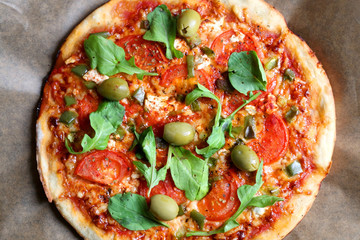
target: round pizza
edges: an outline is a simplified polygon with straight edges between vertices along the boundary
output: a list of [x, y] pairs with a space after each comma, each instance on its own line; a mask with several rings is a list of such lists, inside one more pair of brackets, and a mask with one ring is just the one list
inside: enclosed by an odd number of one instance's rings
[[37, 155], [38, 169], [48, 200], [54, 202], [65, 219], [86, 239], [282, 239], [294, 228], [310, 208], [318, 192], [320, 184], [329, 171], [335, 138], [335, 112], [332, 91], [327, 77], [321, 65], [307, 44], [289, 30], [281, 14], [262, 0], [197, 0], [193, 1], [155, 0], [111, 0], [93, 12], [73, 30], [61, 48], [54, 67], [44, 87], [41, 106], [37, 122]]

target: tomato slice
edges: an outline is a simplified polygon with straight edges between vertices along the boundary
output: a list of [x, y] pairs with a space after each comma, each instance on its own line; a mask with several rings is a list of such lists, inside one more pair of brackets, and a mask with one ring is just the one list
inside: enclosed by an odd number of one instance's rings
[[79, 114], [78, 118], [80, 126], [81, 129], [86, 130], [90, 128], [90, 122], [89, 117], [90, 113], [91, 113], [97, 110], [99, 104], [99, 100], [93, 97], [92, 95], [88, 94], [86, 95], [85, 95], [83, 99], [79, 101], [79, 107], [78, 114]]
[[257, 153], [258, 157], [264, 161], [264, 164], [270, 164], [276, 161], [284, 155], [287, 148], [288, 142], [288, 131], [284, 122], [282, 118], [276, 114], [271, 114], [266, 118], [265, 123], [265, 131], [263, 136], [258, 141], [257, 139], [250, 142], [248, 145], [251, 148]]
[[143, 39], [142, 35], [130, 35], [116, 41], [116, 44], [124, 49], [126, 54], [125, 58], [128, 60], [133, 56], [135, 59], [135, 63], [139, 68], [146, 69], [150, 69], [160, 65], [167, 62], [169, 60], [165, 56], [162, 48], [158, 43], [150, 41]]
[[166, 70], [164, 74], [162, 76], [159, 84], [164, 87], [169, 87], [175, 80], [180, 79], [182, 80], [187, 78], [188, 73], [186, 64], [178, 64], [180, 65], [175, 65]]
[[116, 181], [121, 181], [125, 177], [130, 175], [132, 169], [129, 161], [126, 155], [118, 152], [114, 152], [106, 150], [101, 151], [96, 151], [89, 154], [85, 156], [77, 166], [75, 170], [75, 174], [85, 179], [96, 183], [108, 185]]
[[234, 214], [237, 210], [240, 204], [237, 194], [237, 190], [240, 184], [240, 181], [236, 175], [234, 170], [231, 169], [222, 179], [214, 183], [210, 192], [203, 199], [198, 202], [198, 208], [200, 212], [205, 216], [207, 220], [214, 221], [221, 221], [227, 219]]
[[148, 198], [148, 187], [146, 181], [141, 181], [139, 188], [139, 194], [143, 196], [148, 200], [146, 201], [150, 201], [151, 196], [158, 194], [161, 194], [166, 195], [172, 198], [179, 204], [185, 203], [187, 199], [183, 190], [178, 189], [175, 185], [169, 173], [167, 176], [165, 180], [164, 181], [160, 181], [158, 185], [153, 188], [150, 193], [150, 195]]
[[245, 36], [242, 42], [232, 42], [231, 39], [232, 36], [236, 34], [234, 30], [230, 30], [225, 32], [224, 32], [215, 38], [211, 46], [211, 49], [215, 52], [216, 58], [215, 57], [216, 62], [220, 65], [226, 66], [229, 58], [232, 53], [235, 52], [254, 50], [256, 49], [254, 43], [251, 38], [246, 35]]
[[[183, 80], [187, 78], [188, 73], [186, 64], [179, 64], [173, 66], [166, 70], [164, 74], [162, 76], [160, 81], [160, 85], [164, 87], [168, 87], [178, 79]], [[195, 71], [195, 75], [197, 78], [199, 83], [203, 85], [211, 91], [214, 91], [214, 83], [213, 85], [214, 80], [205, 70], [201, 69]]]

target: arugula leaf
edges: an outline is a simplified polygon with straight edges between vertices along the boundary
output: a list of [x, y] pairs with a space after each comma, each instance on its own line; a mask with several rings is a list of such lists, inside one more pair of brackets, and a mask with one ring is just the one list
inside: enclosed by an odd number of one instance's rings
[[244, 100], [244, 103], [239, 107], [231, 114], [227, 118], [223, 119], [221, 117], [221, 109], [222, 111], [221, 103], [217, 96], [201, 84], [198, 84], [196, 89], [195, 89], [190, 93], [186, 96], [185, 103], [189, 105], [196, 100], [201, 97], [207, 97], [215, 100], [218, 104], [217, 112], [211, 134], [207, 140], [208, 146], [204, 148], [200, 149], [196, 148], [196, 152], [202, 155], [206, 158], [210, 157], [225, 145], [225, 131], [228, 131], [231, 137], [233, 137], [231, 133], [232, 121], [236, 113], [241, 109], [252, 101], [256, 99], [261, 93], [260, 92], [254, 95], [250, 92], [250, 97], [248, 100]]
[[152, 188], [158, 185], [159, 181], [163, 181], [166, 177], [166, 173], [171, 161], [170, 162], [169, 158], [167, 164], [162, 168], [156, 171], [156, 144], [155, 137], [151, 126], [142, 132], [138, 138], [138, 143], [140, 144], [145, 155], [150, 164], [150, 167], [143, 163], [139, 161], [134, 161], [133, 163], [138, 169], [142, 173], [146, 180], [149, 188], [148, 195], [150, 195]]
[[255, 51], [245, 51], [241, 52], [235, 52], [231, 54], [228, 63], [229, 80], [234, 88], [241, 93], [246, 94], [250, 91], [261, 90], [266, 91], [266, 83], [267, 85], [266, 75], [262, 64]]
[[95, 149], [100, 150], [104, 150], [107, 146], [109, 140], [109, 136], [116, 131], [117, 128], [121, 125], [125, 112], [125, 108], [117, 101], [106, 101], [102, 102], [96, 111], [90, 114], [90, 124], [95, 132], [95, 136], [92, 138], [88, 135], [86, 133], [82, 140], [81, 145], [83, 149], [81, 152], [75, 152], [69, 144], [68, 138], [65, 141], [65, 145], [69, 152], [73, 154], [80, 154]]
[[150, 73], [139, 68], [135, 64], [133, 56], [130, 60], [125, 60], [125, 54], [124, 49], [118, 46], [112, 41], [100, 36], [92, 34], [89, 38], [84, 41], [84, 45], [85, 51], [90, 61], [90, 65], [92, 69], [96, 69], [102, 74], [110, 76], [122, 72], [130, 75], [137, 74], [138, 79], [143, 79], [143, 75], [157, 76], [157, 73]]
[[171, 60], [173, 57], [180, 58], [184, 57], [181, 51], [176, 50], [174, 46], [174, 42], [176, 37], [176, 28], [177, 30], [176, 22], [176, 18], [172, 16], [169, 10], [166, 5], [161, 5], [156, 7], [152, 12], [148, 14], [147, 19], [150, 24], [150, 29], [144, 34], [143, 39], [147, 40], [160, 42], [165, 44], [166, 48], [166, 57]]
[[146, 230], [152, 227], [161, 226], [170, 227], [164, 223], [157, 220], [149, 210], [147, 205], [146, 200], [143, 196], [137, 194], [127, 193], [123, 194], [117, 194], [109, 199], [108, 210], [111, 216], [121, 225], [126, 228], [130, 230]]
[[173, 154], [170, 166], [171, 174], [175, 184], [177, 188], [185, 191], [186, 197], [190, 200], [200, 200], [209, 192], [208, 175], [209, 170], [207, 162], [197, 157], [191, 153], [191, 151], [184, 149], [180, 147], [175, 147], [169, 146], [169, 154]]
[[256, 196], [255, 195], [259, 190], [263, 184], [262, 176], [263, 162], [261, 162], [258, 170], [256, 176], [256, 183], [253, 185], [243, 185], [238, 188], [237, 193], [239, 199], [241, 203], [237, 211], [219, 228], [208, 232], [200, 231], [193, 231], [186, 234], [187, 237], [192, 236], [208, 236], [220, 233], [224, 233], [240, 225], [236, 220], [246, 208], [250, 206], [263, 207], [270, 206], [279, 201], [283, 201], [284, 199], [276, 197], [266, 195]]
[[255, 96], [251, 91], [249, 94], [249, 98], [248, 100], [244, 100], [244, 103], [231, 113], [228, 117], [224, 119], [220, 119], [220, 125], [222, 129], [225, 133], [226, 130], [229, 134], [229, 136], [234, 138], [234, 137], [231, 132], [232, 130], [232, 121], [234, 118], [237, 112], [254, 100], [260, 95], [261, 95], [261, 92], [256, 93]]

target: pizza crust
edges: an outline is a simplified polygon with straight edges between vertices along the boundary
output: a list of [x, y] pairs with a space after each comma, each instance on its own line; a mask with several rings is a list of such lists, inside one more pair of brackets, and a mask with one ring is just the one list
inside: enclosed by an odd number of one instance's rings
[[[289, 30], [282, 15], [270, 5], [261, 0], [222, 0], [226, 7], [233, 10], [238, 17], [276, 33], [282, 36], [286, 46], [300, 65], [304, 75], [311, 83], [311, 94], [319, 97], [313, 97], [311, 103], [314, 108], [314, 114], [318, 115], [321, 120], [317, 138], [315, 163], [319, 166], [319, 170], [313, 173], [306, 181], [303, 190], [312, 194], [294, 194], [292, 199], [287, 204], [293, 212], [282, 216], [278, 219], [273, 227], [265, 231], [256, 237], [257, 240], [274, 239], [282, 239], [300, 222], [310, 208], [318, 193], [321, 182], [329, 171], [331, 164], [331, 159], [335, 138], [335, 106], [332, 91], [326, 74], [318, 60], [307, 44]], [[98, 228], [69, 200], [60, 197], [63, 190], [63, 182], [62, 175], [56, 171], [60, 168], [48, 153], [46, 147], [50, 144], [51, 132], [48, 126], [48, 112], [42, 105], [36, 127], [37, 131], [37, 162], [41, 180], [48, 200], [55, 202], [57, 207], [66, 220], [86, 239], [118, 239], [112, 234], [107, 234]], [[115, 14], [114, 8], [123, 0], [112, 0], [96, 10], [78, 25], [67, 38], [60, 51], [56, 66], [60, 66], [74, 53], [80, 48], [83, 41], [88, 35], [91, 30], [98, 28], [107, 28], [117, 24], [123, 20], [119, 14]], [[43, 103], [49, 101], [49, 94], [44, 94]], [[46, 85], [44, 92], [50, 87]], [[177, 2], [173, 0], [165, 3]]]

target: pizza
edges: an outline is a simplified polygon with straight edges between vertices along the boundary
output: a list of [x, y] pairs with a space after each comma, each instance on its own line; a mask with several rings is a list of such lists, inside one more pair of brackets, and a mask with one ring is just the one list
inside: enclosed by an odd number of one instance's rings
[[44, 86], [41, 105], [37, 122], [37, 162], [41, 180], [48, 200], [55, 203], [63, 217], [86, 239], [283, 239], [305, 215], [315, 199], [322, 181], [329, 172], [335, 137], [335, 109], [331, 86], [324, 70], [311, 49], [298, 37], [289, 30], [281, 14], [262, 0], [197, 0], [193, 1], [153, 0], [111, 0], [93, 12], [74, 29], [61, 48], [54, 67]]

